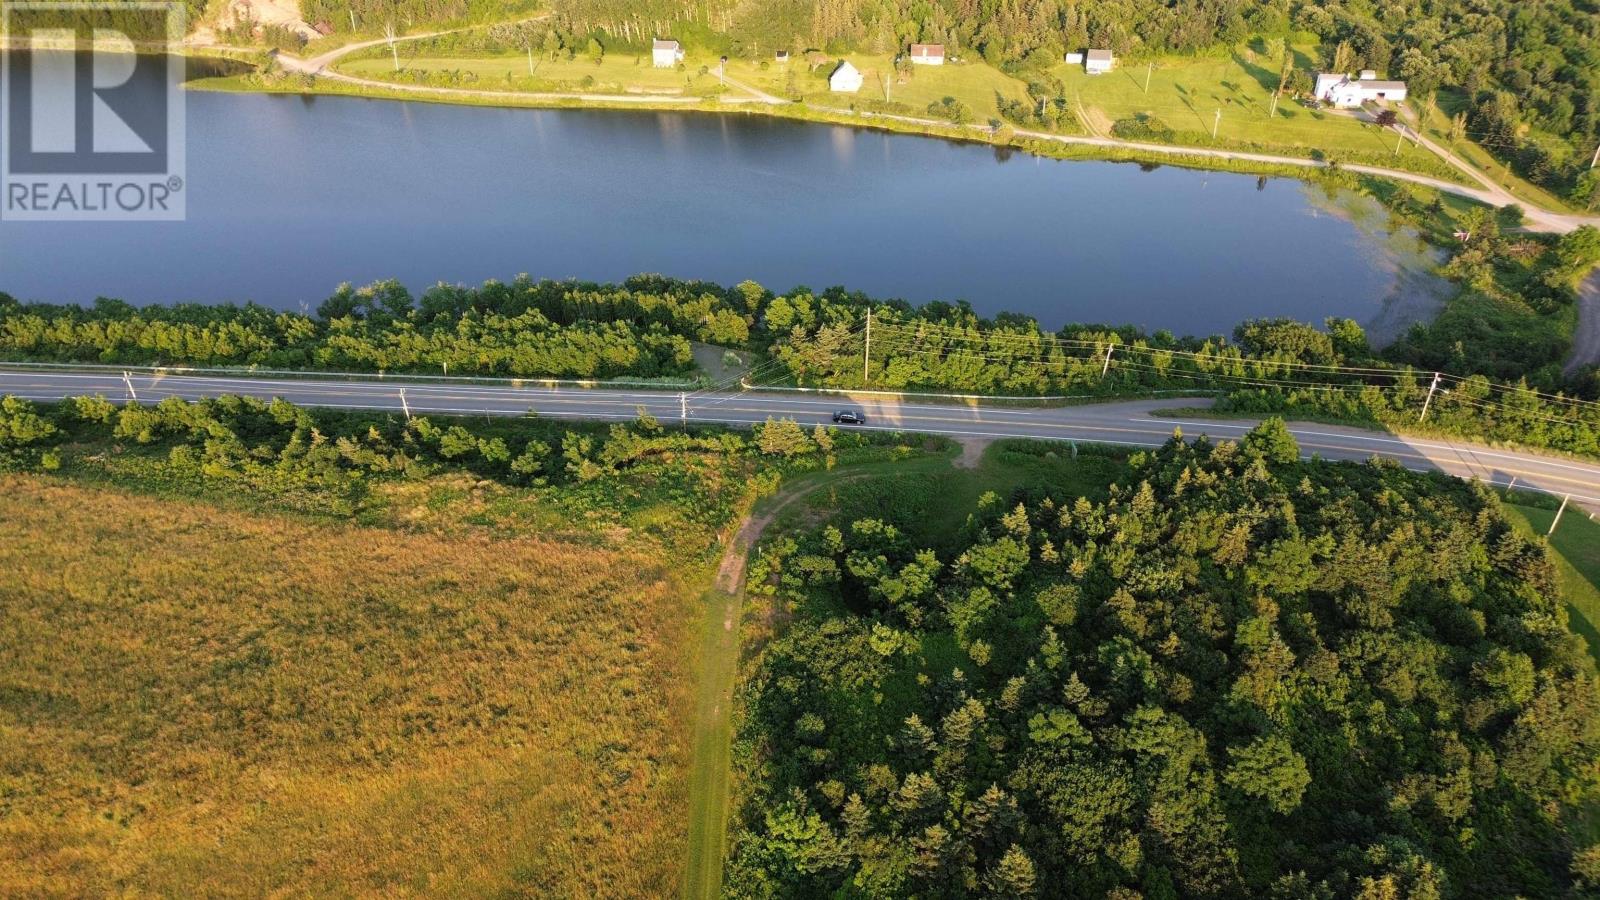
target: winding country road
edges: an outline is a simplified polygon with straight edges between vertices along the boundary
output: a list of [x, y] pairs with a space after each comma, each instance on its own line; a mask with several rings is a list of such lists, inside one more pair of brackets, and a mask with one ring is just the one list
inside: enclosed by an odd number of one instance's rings
[[[1198, 399], [1123, 402], [1041, 408], [965, 402], [932, 402], [879, 394], [844, 397], [758, 391], [673, 393], [654, 390], [552, 385], [534, 381], [491, 383], [457, 380], [334, 375], [258, 377], [191, 374], [122, 373], [115, 370], [75, 371], [28, 369], [0, 363], [0, 393], [43, 401], [96, 393], [115, 400], [129, 399], [129, 388], [141, 403], [171, 397], [193, 399], [229, 394], [282, 398], [301, 405], [428, 414], [496, 415], [629, 421], [643, 411], [665, 423], [688, 422], [748, 425], [774, 417], [789, 417], [804, 425], [830, 422], [832, 412], [845, 407], [865, 413], [866, 429], [923, 433], [961, 439], [1023, 438], [1150, 447], [1163, 444], [1177, 427], [1188, 437], [1236, 438], [1252, 427], [1254, 421], [1151, 415], [1157, 409], [1203, 408], [1211, 401]], [[1311, 423], [1290, 424], [1304, 454], [1339, 460], [1392, 459], [1410, 469], [1478, 479], [1500, 487], [1521, 487], [1570, 497], [1574, 503], [1600, 513], [1600, 465], [1530, 451], [1495, 448], [1458, 440], [1414, 436]]]

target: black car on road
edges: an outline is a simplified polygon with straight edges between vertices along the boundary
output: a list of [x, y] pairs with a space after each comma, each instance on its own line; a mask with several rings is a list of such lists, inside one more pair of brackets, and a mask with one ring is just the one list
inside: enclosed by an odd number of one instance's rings
[[835, 424], [846, 425], [857, 425], [864, 424], [864, 417], [858, 412], [851, 410], [841, 410], [833, 413], [832, 420]]

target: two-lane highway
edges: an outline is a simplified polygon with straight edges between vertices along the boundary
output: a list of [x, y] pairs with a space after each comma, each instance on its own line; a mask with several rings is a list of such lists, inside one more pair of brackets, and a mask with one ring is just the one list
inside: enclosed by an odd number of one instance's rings
[[[682, 395], [658, 390], [556, 386], [534, 382], [481, 383], [464, 381], [361, 377], [244, 377], [191, 374], [163, 374], [19, 369], [0, 366], [0, 393], [44, 401], [95, 393], [117, 401], [133, 398], [149, 404], [171, 396], [192, 399], [230, 394], [283, 398], [299, 405], [434, 414], [522, 416], [629, 421], [642, 411], [662, 421], [748, 425], [772, 418], [791, 418], [802, 424], [828, 423], [834, 411], [851, 408], [864, 414], [867, 429], [915, 432], [965, 439], [1027, 438], [1141, 446], [1159, 446], [1179, 427], [1187, 437], [1237, 438], [1254, 425], [1254, 421], [1152, 416], [1152, 410], [1207, 406], [1205, 399], [1124, 402], [1047, 408], [920, 400], [876, 394], [845, 396], [760, 392], [691, 392]], [[1435, 470], [1465, 478], [1571, 496], [1573, 502], [1600, 512], [1600, 465], [1521, 450], [1493, 448], [1464, 441], [1409, 436], [1310, 423], [1290, 423], [1304, 454], [1351, 461], [1384, 456], [1414, 470]]]

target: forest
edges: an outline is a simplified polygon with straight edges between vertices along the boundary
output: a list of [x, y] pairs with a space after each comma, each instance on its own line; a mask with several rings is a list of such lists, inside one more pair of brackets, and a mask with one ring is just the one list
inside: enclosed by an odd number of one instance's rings
[[1556, 896], [1600, 886], [1600, 848], [1585, 827], [1600, 739], [1596, 678], [1566, 624], [1552, 569], [1541, 545], [1513, 530], [1485, 488], [1382, 464], [1304, 463], [1281, 421], [1270, 420], [1238, 443], [1174, 442], [1133, 456], [1111, 487], [1092, 498], [1048, 486], [981, 498], [948, 548], [924, 542], [910, 505], [845, 502], [833, 517], [767, 546], [753, 574], [783, 626], [749, 663], [736, 750], [743, 789], [729, 856], [728, 895], [740, 897], [1327, 897]]

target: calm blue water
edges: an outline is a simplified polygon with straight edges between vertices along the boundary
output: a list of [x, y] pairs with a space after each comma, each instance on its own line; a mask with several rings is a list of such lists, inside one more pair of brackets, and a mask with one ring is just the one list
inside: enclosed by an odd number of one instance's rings
[[1371, 322], [1396, 315], [1397, 255], [1380, 229], [1359, 227], [1300, 182], [1111, 163], [1048, 161], [980, 146], [751, 117], [670, 113], [500, 110], [339, 98], [274, 97], [190, 92], [188, 99], [188, 221], [179, 223], [0, 223], [0, 289], [27, 300], [88, 301], [101, 294], [136, 301], [254, 301], [284, 308], [314, 307], [341, 282], [397, 277], [418, 290], [438, 280], [470, 282], [516, 276], [612, 280], [647, 271], [732, 283], [750, 277], [776, 290], [835, 285], [914, 301], [967, 299], [981, 312], [1020, 311], [1054, 327], [1068, 321], [1130, 323], [1194, 334], [1225, 331], [1247, 316], [1287, 315], [1314, 322], [1333, 314]]

